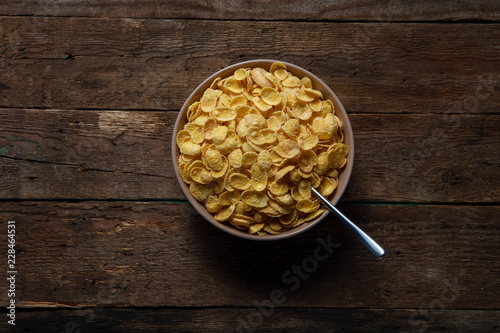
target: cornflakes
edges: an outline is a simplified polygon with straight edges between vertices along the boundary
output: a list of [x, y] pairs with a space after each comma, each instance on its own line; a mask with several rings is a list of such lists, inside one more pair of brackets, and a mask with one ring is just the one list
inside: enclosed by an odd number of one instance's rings
[[299, 78], [289, 71], [286, 65], [276, 61], [268, 70], [261, 68], [238, 68], [228, 78], [216, 78], [198, 101], [191, 104], [186, 114], [188, 122], [176, 135], [176, 142], [180, 152], [178, 171], [195, 199], [204, 203], [209, 213], [214, 214], [215, 220], [259, 236], [269, 234], [276, 235], [315, 219], [325, 212], [320, 208], [320, 201], [311, 194], [311, 187], [317, 188], [325, 197], [331, 195], [337, 189], [339, 172], [346, 164], [349, 147], [343, 143], [344, 135], [341, 121], [336, 117], [333, 102], [324, 99], [321, 91], [314, 89], [312, 82], [308, 77]]

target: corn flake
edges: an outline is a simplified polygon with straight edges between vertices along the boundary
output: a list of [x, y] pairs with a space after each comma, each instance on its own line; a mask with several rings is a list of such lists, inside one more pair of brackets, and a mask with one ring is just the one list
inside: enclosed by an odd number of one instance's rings
[[266, 103], [274, 106], [280, 104], [281, 100], [281, 96], [277, 90], [273, 88], [268, 87], [264, 87], [260, 93], [262, 100]]
[[267, 207], [267, 203], [269, 199], [265, 194], [259, 191], [251, 190], [245, 190], [241, 195], [241, 200], [245, 203], [252, 207], [261, 208]]
[[281, 157], [290, 159], [294, 157], [300, 152], [300, 148], [298, 144], [296, 142], [289, 139], [287, 139], [281, 142], [273, 148], [276, 153], [281, 156]]
[[213, 110], [213, 109], [216, 105], [218, 97], [222, 94], [222, 92], [209, 88], [204, 93], [201, 99], [201, 107], [202, 111], [207, 112], [209, 112]]
[[257, 84], [262, 87], [273, 87], [272, 83], [266, 78], [265, 74], [269, 72], [261, 68], [255, 68], [251, 70], [251, 76], [253, 81]]
[[210, 115], [217, 120], [221, 122], [229, 121], [235, 119], [237, 115], [237, 113], [235, 109], [228, 107], [217, 107], [213, 109], [212, 110], [210, 114]]
[[301, 149], [306, 150], [310, 150], [317, 146], [317, 145], [319, 141], [318, 136], [314, 134], [306, 134], [299, 137], [297, 141]]
[[300, 131], [300, 121], [297, 119], [290, 119], [285, 123], [283, 127], [283, 131], [288, 135], [292, 137], [295, 137], [299, 135]]
[[247, 71], [241, 67], [234, 72], [234, 77], [235, 79], [240, 81], [244, 80], [247, 76]]
[[219, 126], [214, 129], [213, 130], [211, 134], [212, 136], [212, 140], [217, 144], [221, 144], [226, 138], [228, 132], [228, 128], [225, 126]]
[[232, 168], [239, 168], [242, 166], [242, 162], [243, 158], [242, 157], [242, 153], [241, 149], [234, 149], [228, 156], [228, 161]]
[[227, 221], [231, 216], [235, 209], [235, 205], [233, 203], [232, 205], [225, 207], [221, 210], [215, 215], [215, 219], [220, 222]]
[[267, 171], [265, 167], [261, 166], [261, 164], [254, 164], [252, 167], [252, 172], [251, 170], [252, 175], [251, 179], [252, 187], [257, 191], [262, 191], [266, 188], [268, 180], [268, 176]]
[[250, 188], [251, 184], [250, 180], [246, 175], [239, 173], [235, 173], [230, 176], [229, 181], [232, 188], [240, 190], [246, 190]]

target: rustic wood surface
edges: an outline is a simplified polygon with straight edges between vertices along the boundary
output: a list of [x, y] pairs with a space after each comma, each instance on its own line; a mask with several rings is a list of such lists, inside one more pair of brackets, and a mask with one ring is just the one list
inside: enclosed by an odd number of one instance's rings
[[258, 58], [282, 59], [308, 69], [325, 81], [338, 95], [348, 112], [377, 113], [450, 113], [498, 114], [500, 101], [495, 94], [500, 73], [500, 62], [498, 55], [500, 44], [500, 27], [496, 24], [456, 24], [330, 23], [185, 20], [103, 19], [73, 18], [7, 18], [2, 19], [3, 33], [1, 48], [3, 52], [0, 107], [19, 107], [21, 99], [24, 107], [64, 109], [161, 110], [178, 110], [194, 88], [208, 76], [232, 63]]
[[[276, 308], [269, 317], [263, 317], [262, 321], [268, 332], [293, 333], [303, 333], [306, 326], [309, 332], [319, 333], [373, 331], [393, 333], [420, 331], [431, 332], [498, 332], [498, 314], [492, 311], [462, 310], [443, 310], [439, 309], [425, 310], [397, 309], [382, 309]], [[26, 322], [31, 327], [37, 327], [38, 331], [51, 332], [77, 331], [79, 328], [83, 332], [182, 332], [233, 332], [241, 325], [241, 332], [251, 332], [238, 319], [247, 320], [248, 316], [252, 315], [251, 319], [259, 322], [259, 317], [253, 315], [255, 308], [202, 308], [187, 310], [173, 308], [141, 308], [137, 309], [119, 308], [50, 309], [40, 309], [25, 311], [20, 314], [20, 321]]]
[[260, 0], [248, 1], [238, 0], [227, 2], [219, 0], [209, 1], [194, 0], [182, 1], [169, 1], [149, 0], [145, 2], [138, 0], [120, 1], [114, 0], [92, 1], [88, 2], [83, 6], [78, 0], [70, 0], [55, 2], [48, 0], [26, 0], [21, 2], [13, 0], [4, 0], [0, 6], [0, 11], [6, 15], [68, 16], [77, 17], [103, 17], [158, 18], [177, 19], [182, 18], [197, 19], [250, 20], [331, 20], [340, 21], [367, 20], [404, 22], [411, 21], [497, 21], [500, 17], [500, 9], [496, 1], [486, 0], [478, 0], [471, 2], [447, 0], [418, 0], [410, 2], [396, 1], [356, 0], [352, 1], [320, 0], [303, 1], [295, 0]]
[[[22, 1], [4, 0], [0, 5], [0, 230], [5, 236], [8, 220], [16, 220], [16, 327], [6, 324], [7, 283], [0, 287], [1, 332], [343, 332], [500, 332], [500, 207], [500, 111], [500, 5], [494, 1], [319, 1], [111, 1]], [[333, 216], [299, 236], [278, 242], [260, 243], [244, 241], [221, 232], [202, 219], [187, 202], [175, 179], [170, 151], [173, 125], [186, 96], [206, 77], [229, 64], [256, 58], [269, 58], [292, 62], [315, 73], [336, 92], [348, 113], [354, 130], [356, 154], [353, 174], [339, 208], [387, 250], [385, 258], [377, 261]], [[1, 236], [0, 248], [7, 249], [7, 237]]]
[[[339, 208], [388, 249], [385, 260], [375, 261], [354, 237], [333, 219], [329, 218], [312, 231], [284, 241], [257, 244], [253, 241], [243, 241], [220, 231], [204, 221], [188, 203], [150, 202], [104, 202], [100, 201], [70, 202], [28, 202], [3, 203], [0, 213], [4, 219], [15, 220], [18, 226], [20, 261], [20, 305], [27, 307], [66, 306], [179, 306], [250, 306], [254, 300], [266, 300], [273, 289], [282, 289], [288, 298], [282, 306], [295, 307], [418, 308], [442, 297], [455, 298], [453, 308], [468, 309], [473, 302], [482, 299], [474, 308], [500, 308], [500, 301], [493, 291], [500, 289], [500, 281], [490, 279], [500, 274], [500, 266], [494, 259], [500, 250], [500, 227], [483, 220], [484, 215], [497, 222], [500, 218], [498, 207], [433, 205], [427, 206], [344, 204]], [[313, 257], [318, 237], [338, 244], [330, 258], [318, 264], [318, 268], [294, 290], [295, 283], [283, 279], [282, 274], [308, 257]], [[477, 270], [478, 264], [485, 265], [482, 270]]]
[[[0, 190], [0, 199], [125, 199], [186, 200], [175, 178], [170, 150], [173, 126], [178, 113], [154, 111], [123, 111], [3, 109], [0, 113], [0, 165], [3, 171], [3, 186]], [[500, 140], [500, 115], [438, 114], [413, 115], [405, 114], [370, 114], [350, 114], [355, 137], [356, 151], [353, 175], [343, 200], [371, 202], [455, 202], [496, 203], [500, 197], [500, 171], [497, 164], [500, 159], [500, 152], [497, 148]]]

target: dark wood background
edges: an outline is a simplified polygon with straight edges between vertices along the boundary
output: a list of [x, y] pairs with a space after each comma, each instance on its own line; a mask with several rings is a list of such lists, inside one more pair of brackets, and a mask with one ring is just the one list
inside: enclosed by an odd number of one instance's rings
[[[3, 0], [0, 6], [0, 228], [5, 271], [7, 220], [16, 220], [17, 235], [16, 327], [6, 324], [7, 286], [4, 276], [0, 296], [2, 312], [0, 331], [39, 332], [234, 332], [246, 322], [245, 332], [500, 332], [500, 143], [500, 5], [494, 0], [462, 1], [419, 0], [414, 2], [361, 0], [351, 1], [156, 1], [95, 1]], [[385, 258], [377, 261], [333, 216], [299, 237], [272, 243], [247, 242], [223, 233], [200, 218], [185, 200], [172, 170], [170, 147], [175, 116], [188, 95], [203, 79], [227, 65], [256, 58], [273, 58], [294, 63], [315, 73], [335, 91], [349, 114], [355, 135], [356, 153], [353, 177], [339, 207], [387, 250]], [[332, 255], [291, 290], [282, 274], [312, 257], [319, 238], [339, 244]], [[273, 290], [283, 291], [284, 302], [259, 313], [258, 304], [269, 304]]]

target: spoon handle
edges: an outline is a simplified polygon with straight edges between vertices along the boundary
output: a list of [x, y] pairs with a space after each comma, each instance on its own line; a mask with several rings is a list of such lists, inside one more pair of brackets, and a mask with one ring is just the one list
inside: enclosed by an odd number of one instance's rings
[[312, 191], [316, 194], [327, 207], [337, 218], [341, 220], [343, 224], [347, 226], [355, 235], [369, 250], [376, 258], [381, 258], [385, 253], [384, 249], [379, 245], [369, 236], [358, 227], [345, 216], [333, 205], [315, 189], [311, 187]]

